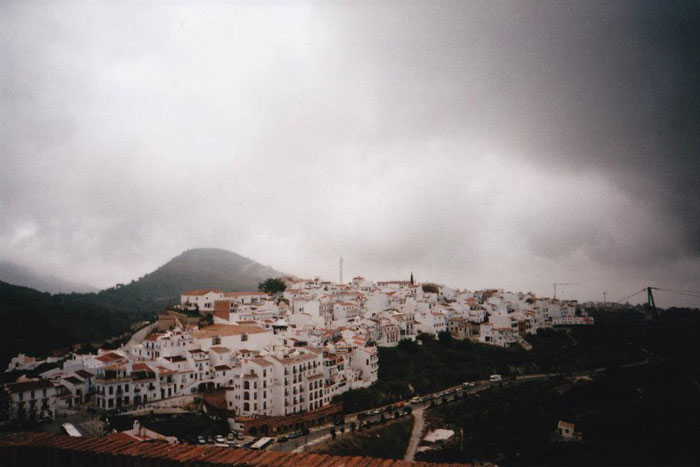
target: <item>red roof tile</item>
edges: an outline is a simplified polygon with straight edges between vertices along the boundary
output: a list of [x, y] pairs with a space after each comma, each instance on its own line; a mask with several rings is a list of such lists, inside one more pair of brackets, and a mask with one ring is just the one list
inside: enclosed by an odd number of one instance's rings
[[[169, 444], [161, 442], [141, 442], [121, 436], [109, 436], [102, 438], [73, 438], [61, 435], [46, 433], [12, 433], [0, 436], [0, 457], [10, 452], [15, 460], [48, 459], [58, 462], [66, 460], [68, 455], [71, 461], [77, 464], [101, 463], [94, 457], [107, 456], [133, 457], [142, 459], [144, 463], [152, 464], [146, 460], [164, 460], [177, 463], [206, 463], [207, 465], [250, 466], [268, 467], [293, 465], [298, 466], [321, 466], [325, 467], [340, 466], [407, 466], [436, 465], [423, 463], [412, 463], [387, 459], [377, 459], [365, 457], [350, 457], [313, 454], [296, 454], [281, 452], [247, 450], [213, 446], [201, 446], [182, 444]], [[26, 450], [7, 451], [15, 447], [41, 448], [41, 452], [28, 454]], [[71, 454], [58, 454], [59, 451]]]

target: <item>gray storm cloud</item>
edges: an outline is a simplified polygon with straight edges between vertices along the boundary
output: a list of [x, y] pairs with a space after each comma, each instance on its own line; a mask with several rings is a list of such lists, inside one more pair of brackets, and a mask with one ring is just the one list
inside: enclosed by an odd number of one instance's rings
[[[297, 275], [337, 277], [337, 258], [345, 257], [346, 277], [358, 273], [376, 279], [409, 275], [467, 288], [500, 287], [550, 294], [553, 281], [580, 283], [566, 293], [582, 299], [623, 296], [649, 284], [700, 291], [700, 227], [698, 171], [699, 8], [693, 3], [613, 2], [526, 2], [520, 1], [238, 5], [174, 3], [4, 3], [0, 8], [0, 158], [0, 257], [105, 287], [143, 275], [185, 249], [200, 246], [224, 247]], [[667, 297], [661, 305], [687, 302]]]

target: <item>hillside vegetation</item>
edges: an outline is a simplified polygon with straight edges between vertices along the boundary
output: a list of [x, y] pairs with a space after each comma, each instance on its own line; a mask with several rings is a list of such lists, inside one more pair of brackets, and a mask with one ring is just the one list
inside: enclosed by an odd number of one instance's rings
[[20, 352], [35, 356], [42, 356], [51, 351], [64, 348], [72, 344], [99, 340], [120, 334], [127, 330], [132, 323], [153, 317], [179, 301], [181, 292], [194, 289], [216, 288], [226, 291], [257, 291], [259, 283], [270, 277], [280, 277], [286, 275], [229, 251], [218, 249], [193, 249], [184, 252], [153, 272], [127, 284], [121, 284], [97, 293], [51, 295], [28, 288], [0, 282], [0, 316], [3, 324], [0, 328], [0, 338], [4, 339], [0, 352], [0, 369], [4, 369], [10, 358]]
[[[534, 345], [530, 352], [517, 347], [506, 349], [468, 341], [423, 339], [422, 344], [405, 340], [394, 348], [379, 348], [379, 379], [376, 385], [366, 389], [350, 391], [339, 396], [347, 413], [355, 412], [409, 398], [417, 394], [421, 395], [438, 391], [462, 382], [488, 378], [490, 374], [497, 373], [505, 376], [518, 374], [535, 373], [567, 372], [600, 367], [614, 367], [644, 359], [646, 355], [635, 342], [633, 338], [646, 335], [647, 329], [643, 326], [624, 326], [625, 334], [621, 335], [617, 325], [610, 323], [603, 316], [602, 323], [594, 326], [575, 327], [569, 332], [543, 329], [536, 335], [527, 338]], [[639, 317], [635, 322], [641, 321], [641, 314], [630, 312]]]
[[21, 352], [31, 355], [44, 355], [54, 350], [66, 348], [76, 343], [99, 340], [125, 332], [131, 324], [143, 318], [143, 314], [124, 310], [118, 312], [102, 306], [84, 302], [71, 295], [53, 295], [0, 282], [0, 339], [3, 343], [0, 347], [0, 369], [4, 370], [10, 358]]
[[119, 284], [112, 288], [104, 290], [96, 294], [89, 294], [85, 299], [113, 308], [123, 308], [154, 313], [162, 311], [166, 306], [178, 303], [182, 292], [188, 290], [212, 288], [233, 292], [238, 291], [257, 291], [259, 283], [271, 277], [281, 277], [287, 275], [232, 252], [220, 249], [192, 249], [184, 252], [156, 270], [128, 284]]

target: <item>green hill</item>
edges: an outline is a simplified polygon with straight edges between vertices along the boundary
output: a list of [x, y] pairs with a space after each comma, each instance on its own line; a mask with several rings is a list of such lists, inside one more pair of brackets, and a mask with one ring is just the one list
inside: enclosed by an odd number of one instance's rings
[[115, 312], [109, 308], [80, 300], [81, 295], [53, 295], [22, 287], [0, 282], [0, 339], [2, 343], [0, 350], [0, 371], [4, 371], [6, 365], [11, 357], [21, 352], [31, 355], [45, 355], [51, 351], [66, 348], [75, 343], [99, 340], [120, 334], [128, 329], [131, 323], [139, 320], [139, 313], [128, 311]]
[[134, 322], [150, 318], [164, 310], [168, 306], [179, 302], [180, 294], [188, 289], [217, 288], [226, 291], [256, 291], [258, 283], [269, 277], [281, 277], [285, 274], [229, 251], [218, 249], [193, 249], [184, 252], [153, 272], [127, 284], [120, 284], [97, 293], [52, 295], [27, 288], [0, 282], [0, 316], [2, 323], [0, 334], [3, 344], [0, 350], [0, 371], [11, 357], [21, 352], [38, 356], [79, 342], [93, 341], [120, 334]]
[[188, 290], [208, 288], [216, 288], [227, 292], [244, 291], [256, 291], [259, 283], [267, 278], [287, 276], [288, 275], [227, 250], [208, 248], [187, 250], [153, 272], [127, 284], [119, 284], [112, 288], [104, 290], [91, 297], [96, 303], [115, 308], [123, 308], [153, 313], [161, 311], [164, 307], [179, 302], [181, 293]]

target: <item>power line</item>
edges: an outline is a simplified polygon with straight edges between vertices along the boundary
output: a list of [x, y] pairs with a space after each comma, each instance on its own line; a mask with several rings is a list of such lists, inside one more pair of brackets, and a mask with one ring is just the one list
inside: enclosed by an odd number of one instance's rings
[[678, 291], [674, 291], [666, 289], [657, 289], [660, 291], [675, 294], [688, 296], [698, 298], [700, 298], [700, 294], [683, 292]]
[[618, 300], [614, 302], [617, 303], [619, 303], [626, 302], [626, 301], [634, 296], [646, 291], [646, 288], [644, 288], [624, 298]]
[[659, 289], [662, 290], [674, 292], [683, 293], [687, 293], [700, 295], [700, 291], [695, 291], [679, 289]]

